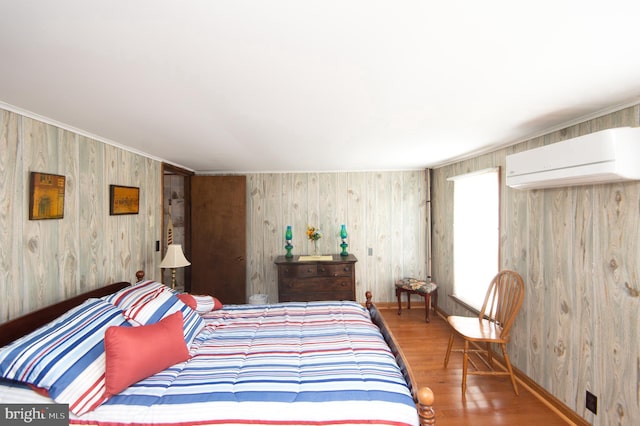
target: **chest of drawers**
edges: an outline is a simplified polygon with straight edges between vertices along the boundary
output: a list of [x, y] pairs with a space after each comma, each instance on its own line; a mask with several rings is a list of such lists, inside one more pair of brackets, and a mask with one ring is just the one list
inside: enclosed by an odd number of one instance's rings
[[278, 298], [279, 302], [296, 301], [342, 300], [355, 300], [355, 264], [357, 260], [354, 255], [342, 256], [334, 254], [331, 260], [322, 261], [312, 260], [299, 261], [300, 255], [289, 258], [282, 256], [277, 257], [275, 261], [278, 271]]

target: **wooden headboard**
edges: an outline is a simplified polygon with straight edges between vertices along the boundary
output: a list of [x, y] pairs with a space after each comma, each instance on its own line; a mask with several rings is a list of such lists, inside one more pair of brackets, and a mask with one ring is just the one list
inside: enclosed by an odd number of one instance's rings
[[4, 323], [0, 324], [0, 347], [4, 346], [18, 338], [23, 336], [55, 319], [72, 308], [79, 305], [89, 298], [97, 298], [111, 294], [132, 284], [128, 282], [117, 282], [79, 295], [33, 312], [14, 319]]

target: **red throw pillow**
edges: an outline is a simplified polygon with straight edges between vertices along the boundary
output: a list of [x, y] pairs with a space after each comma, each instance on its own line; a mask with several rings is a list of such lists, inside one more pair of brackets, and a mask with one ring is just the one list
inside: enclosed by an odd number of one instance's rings
[[191, 309], [196, 310], [197, 306], [197, 302], [194, 297], [190, 294], [186, 293], [181, 293], [176, 296], [182, 301], [182, 302], [191, 308]]
[[50, 397], [49, 393], [47, 389], [35, 386], [36, 385], [29, 384], [29, 386], [33, 391], [42, 396], [49, 397]]
[[136, 382], [162, 371], [171, 366], [189, 359], [189, 355], [183, 333], [183, 317], [181, 311], [177, 311], [154, 324], [136, 327], [111, 326], [106, 331], [104, 340], [106, 361], [105, 384], [105, 394], [107, 398], [120, 392]]
[[213, 310], [217, 310], [222, 309], [223, 305], [217, 298], [213, 297], [214, 303], [214, 305]]

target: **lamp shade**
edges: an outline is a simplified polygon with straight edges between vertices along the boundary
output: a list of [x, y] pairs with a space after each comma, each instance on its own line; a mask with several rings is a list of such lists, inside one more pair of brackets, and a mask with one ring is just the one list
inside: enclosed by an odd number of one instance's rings
[[183, 267], [187, 266], [191, 264], [185, 257], [182, 250], [181, 244], [171, 244], [167, 246], [167, 251], [165, 256], [160, 265], [161, 268], [176, 268]]

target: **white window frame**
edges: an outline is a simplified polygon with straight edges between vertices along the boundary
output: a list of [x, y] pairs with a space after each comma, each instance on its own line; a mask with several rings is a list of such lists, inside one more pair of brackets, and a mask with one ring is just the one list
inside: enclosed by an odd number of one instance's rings
[[454, 230], [453, 257], [454, 270], [453, 297], [475, 310], [480, 311], [486, 292], [491, 280], [498, 272], [500, 261], [500, 167], [495, 167], [453, 177], [448, 179], [454, 182], [454, 217], [453, 226]]

